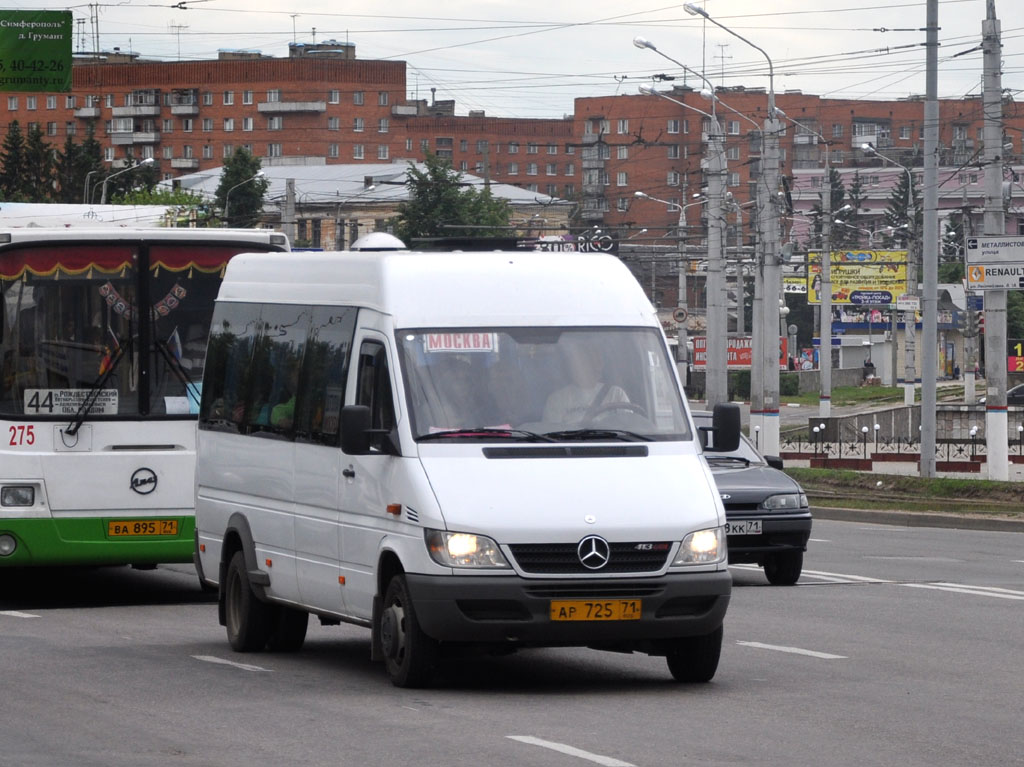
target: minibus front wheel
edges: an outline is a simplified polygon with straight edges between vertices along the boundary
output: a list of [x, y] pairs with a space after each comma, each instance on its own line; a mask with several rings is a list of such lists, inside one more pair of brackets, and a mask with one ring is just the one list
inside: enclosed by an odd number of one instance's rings
[[241, 652], [261, 651], [265, 647], [273, 629], [273, 606], [261, 601], [253, 592], [247, 573], [244, 553], [240, 550], [234, 553], [228, 566], [224, 585], [225, 593], [225, 622], [229, 643], [234, 650]]
[[380, 637], [387, 672], [394, 686], [411, 688], [422, 687], [428, 682], [437, 659], [438, 645], [420, 629], [404, 574], [396, 574], [391, 578], [386, 591], [380, 619]]
[[706, 635], [676, 639], [673, 648], [669, 650], [666, 657], [669, 669], [674, 679], [680, 682], [701, 683], [709, 682], [714, 676], [718, 667], [723, 637], [723, 627], [719, 626], [716, 630]]

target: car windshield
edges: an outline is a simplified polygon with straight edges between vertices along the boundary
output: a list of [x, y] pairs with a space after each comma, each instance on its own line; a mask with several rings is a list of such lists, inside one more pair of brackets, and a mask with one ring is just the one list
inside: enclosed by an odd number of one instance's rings
[[[706, 452], [705, 457], [710, 461], [721, 459], [732, 460], [736, 459], [751, 463], [764, 464], [765, 460], [747, 437], [741, 434], [739, 444], [736, 450], [727, 452]], [[711, 414], [693, 413], [695, 425], [699, 429], [704, 428], [711, 429], [713, 420]], [[713, 444], [713, 438], [709, 435], [708, 444]]]
[[672, 364], [660, 332], [652, 328], [522, 328], [436, 328], [400, 330], [397, 334], [413, 437], [435, 441], [495, 439], [501, 431], [509, 432], [504, 439], [593, 441], [692, 440]]

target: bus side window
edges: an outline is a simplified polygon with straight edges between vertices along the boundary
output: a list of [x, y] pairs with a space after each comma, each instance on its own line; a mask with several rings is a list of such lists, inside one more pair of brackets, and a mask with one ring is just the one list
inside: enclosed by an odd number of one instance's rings
[[[355, 404], [369, 406], [371, 415], [371, 428], [390, 430], [395, 427], [395, 418], [389, 369], [386, 350], [382, 343], [371, 341], [364, 341], [360, 348], [357, 387]], [[379, 448], [381, 438], [377, 437], [371, 442], [375, 447]]]

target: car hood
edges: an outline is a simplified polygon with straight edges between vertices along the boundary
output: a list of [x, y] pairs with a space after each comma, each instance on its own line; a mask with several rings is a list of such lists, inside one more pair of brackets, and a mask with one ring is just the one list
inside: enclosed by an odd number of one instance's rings
[[734, 464], [726, 465], [711, 463], [710, 465], [714, 479], [719, 491], [723, 496], [728, 495], [728, 499], [723, 498], [728, 505], [743, 503], [756, 504], [775, 494], [803, 492], [801, 486], [785, 473], [769, 466], [756, 464], [745, 466]]
[[421, 449], [420, 458], [448, 530], [482, 533], [505, 543], [575, 542], [588, 533], [602, 536], [611, 541], [681, 540], [688, 532], [724, 524], [724, 510], [709, 470], [696, 451], [671, 450], [653, 443], [649, 455], [638, 457], [561, 457], [485, 458], [479, 448], [467, 450], [455, 448]]

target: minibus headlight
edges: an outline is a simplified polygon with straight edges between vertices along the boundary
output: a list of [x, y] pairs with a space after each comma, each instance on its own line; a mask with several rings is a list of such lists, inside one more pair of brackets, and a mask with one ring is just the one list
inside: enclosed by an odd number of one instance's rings
[[432, 559], [439, 564], [447, 567], [490, 568], [507, 569], [511, 567], [495, 542], [488, 537], [467, 533], [426, 530], [425, 533], [428, 550]]
[[781, 511], [795, 510], [808, 507], [807, 496], [803, 493], [791, 493], [789, 494], [779, 494], [768, 497], [763, 503], [763, 507], [768, 510]]
[[672, 566], [715, 564], [725, 560], [726, 552], [723, 536], [723, 528], [718, 527], [692, 532], [684, 538]]
[[35, 489], [31, 486], [4, 486], [0, 492], [0, 505], [7, 507], [30, 507], [34, 505], [35, 501]]

